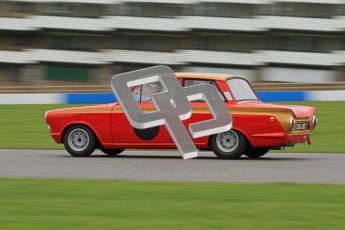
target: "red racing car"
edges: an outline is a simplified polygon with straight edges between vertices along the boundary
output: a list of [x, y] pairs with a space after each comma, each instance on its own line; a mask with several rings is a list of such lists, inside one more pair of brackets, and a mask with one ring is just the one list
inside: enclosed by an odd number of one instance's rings
[[[315, 108], [304, 106], [293, 106], [270, 104], [261, 102], [247, 80], [237, 76], [221, 74], [177, 73], [178, 78], [182, 86], [188, 86], [203, 83], [215, 85], [232, 115], [233, 121], [232, 129], [223, 133], [194, 139], [195, 146], [200, 149], [211, 149], [219, 158], [235, 159], [245, 155], [251, 158], [257, 158], [264, 155], [271, 149], [279, 149], [301, 143], [310, 142], [311, 131], [316, 127], [317, 119], [315, 115]], [[119, 154], [125, 149], [168, 149], [177, 148], [165, 126], [161, 126], [145, 129], [139, 129], [133, 128], [127, 119], [119, 104], [115, 102], [110, 104], [51, 110], [47, 112], [45, 116], [53, 139], [58, 143], [64, 143], [65, 148], [72, 156], [81, 157], [89, 156], [96, 148], [100, 148], [104, 153], [113, 156]], [[132, 92], [143, 111], [152, 111], [156, 108], [151, 101], [151, 95], [160, 92], [163, 88], [159, 82], [154, 82], [132, 88]], [[193, 112], [191, 117], [183, 122], [188, 128], [189, 124], [213, 118], [205, 102], [201, 101], [193, 101], [192, 106]]]

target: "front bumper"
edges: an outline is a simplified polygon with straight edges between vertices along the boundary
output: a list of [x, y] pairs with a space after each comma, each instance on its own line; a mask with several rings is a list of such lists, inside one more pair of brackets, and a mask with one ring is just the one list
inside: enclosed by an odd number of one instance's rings
[[250, 140], [252, 147], [271, 147], [288, 146], [292, 146], [299, 143], [303, 143], [310, 142], [310, 133], [293, 134], [279, 133], [266, 133], [268, 134], [263, 134], [251, 135]]

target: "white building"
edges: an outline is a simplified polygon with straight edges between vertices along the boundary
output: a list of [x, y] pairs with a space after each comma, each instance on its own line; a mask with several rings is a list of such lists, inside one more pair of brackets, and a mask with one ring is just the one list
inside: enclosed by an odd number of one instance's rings
[[166, 64], [180, 71], [215, 72], [224, 72], [242, 75], [253, 81], [319, 82], [338, 81], [345, 81], [345, 0], [211, 0], [205, 1], [187, 0], [79, 0], [6, 0], [0, 2], [0, 84], [17, 84], [21, 82], [36, 84], [63, 84], [67, 81], [86, 82], [92, 83], [106, 81], [115, 73], [158, 64]]

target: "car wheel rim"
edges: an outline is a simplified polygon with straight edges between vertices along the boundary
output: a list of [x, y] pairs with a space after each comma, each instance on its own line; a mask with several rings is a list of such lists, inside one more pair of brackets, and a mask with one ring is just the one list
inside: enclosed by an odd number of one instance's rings
[[233, 131], [231, 130], [223, 133], [220, 133], [217, 135], [216, 142], [218, 148], [224, 152], [230, 152], [234, 151], [237, 148], [239, 141], [238, 135]]
[[87, 132], [85, 130], [81, 129], [75, 129], [71, 131], [68, 137], [68, 142], [70, 147], [75, 151], [82, 151], [86, 149], [89, 143], [89, 136]]

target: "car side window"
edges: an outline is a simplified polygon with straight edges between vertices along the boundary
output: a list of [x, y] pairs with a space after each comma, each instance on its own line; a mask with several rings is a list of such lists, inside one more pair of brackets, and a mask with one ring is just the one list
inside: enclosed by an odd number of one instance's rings
[[137, 85], [139, 86], [135, 86], [130, 90], [132, 90], [132, 94], [134, 98], [137, 102], [140, 102], [141, 90], [141, 85]]
[[164, 91], [164, 88], [160, 81], [159, 83], [158, 81], [156, 82], [148, 83], [141, 86], [141, 102], [151, 102], [152, 100], [152, 94], [158, 93]]
[[156, 81], [158, 82], [154, 82], [141, 85], [135, 86], [131, 89], [133, 97], [134, 97], [137, 102], [151, 102], [152, 100], [152, 94], [158, 93], [164, 91], [164, 87], [163, 86], [160, 82]]
[[215, 85], [218, 91], [218, 93], [221, 97], [223, 100], [224, 102], [225, 100], [222, 94], [219, 90], [219, 89], [214, 81], [210, 80], [206, 80], [194, 79], [186, 79], [184, 82], [184, 86], [190, 86], [203, 83]]

